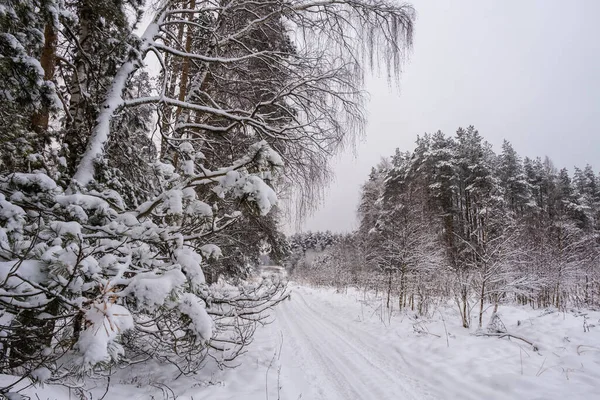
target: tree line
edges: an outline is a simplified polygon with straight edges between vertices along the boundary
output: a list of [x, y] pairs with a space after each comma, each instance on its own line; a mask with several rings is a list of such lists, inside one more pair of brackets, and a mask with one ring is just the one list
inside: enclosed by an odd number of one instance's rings
[[[345, 273], [336, 277], [340, 286], [355, 284], [387, 291], [389, 308], [390, 294], [398, 296], [398, 307], [427, 312], [432, 302], [451, 298], [457, 305], [463, 326], [469, 327], [474, 316], [481, 327], [485, 304], [499, 305], [504, 302], [527, 304], [537, 308], [597, 307], [600, 303], [600, 178], [589, 164], [582, 168], [575, 167], [571, 173], [565, 168], [558, 170], [549, 158], [521, 158], [507, 140], [498, 155], [473, 126], [459, 128], [452, 138], [439, 131], [418, 137], [414, 151], [404, 152], [399, 150], [373, 168], [367, 181], [362, 185], [358, 214], [361, 226], [348, 238], [355, 253], [342, 269]], [[322, 269], [335, 268], [331, 263], [323, 263]]]

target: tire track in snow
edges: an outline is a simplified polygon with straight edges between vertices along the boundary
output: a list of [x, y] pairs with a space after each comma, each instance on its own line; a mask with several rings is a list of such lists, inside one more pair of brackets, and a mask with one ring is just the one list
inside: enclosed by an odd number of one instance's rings
[[[352, 338], [370, 351], [382, 365], [386, 365], [389, 369], [402, 376], [404, 381], [411, 382], [413, 387], [421, 388], [422, 394], [419, 398], [429, 399], [456, 398], [467, 400], [486, 398], [486, 392], [474, 387], [467, 391], [456, 391], [456, 382], [462, 380], [460, 374], [440, 370], [428, 364], [422, 354], [418, 354], [408, 351], [408, 360], [405, 356], [405, 350], [400, 345], [388, 342], [382, 342], [380, 337], [365, 329], [363, 325], [353, 320], [352, 328], [360, 333], [352, 334]], [[333, 312], [325, 316], [324, 310], [335, 310], [335, 307], [323, 307], [311, 306], [307, 300], [313, 298], [309, 295], [305, 297], [301, 295], [301, 299], [310, 311], [327, 319], [328, 323], [336, 326], [340, 331], [347, 332], [348, 328], [347, 321], [337, 313]], [[413, 376], [406, 375], [403, 371], [407, 371], [400, 366], [406, 366]], [[427, 381], [413, 378], [415, 376], [427, 376]]]
[[[292, 313], [293, 306], [285, 305], [287, 310], [283, 310], [278, 317], [285, 332], [284, 337], [290, 339], [293, 343], [296, 359], [301, 358], [302, 369], [307, 376], [310, 388], [316, 388], [320, 399], [327, 400], [333, 399], [348, 400], [361, 398], [352, 384], [344, 385], [345, 378], [342, 372], [327, 354], [335, 350], [326, 347], [324, 343], [320, 342], [322, 335], [310, 328], [310, 322], [297, 320], [299, 313]], [[306, 393], [303, 393], [303, 398], [306, 398]]]
[[[438, 398], [431, 394], [432, 389], [430, 384], [422, 381], [406, 374], [406, 369], [401, 366], [408, 366], [414, 373], [414, 365], [408, 362], [399, 348], [388, 343], [384, 346], [377, 347], [377, 343], [381, 341], [381, 337], [379, 337], [366, 330], [362, 329], [362, 325], [353, 321], [352, 327], [353, 331], [351, 333], [348, 329], [347, 321], [342, 321], [338, 314], [334, 312], [329, 315], [325, 316], [324, 313], [318, 311], [309, 304], [304, 296], [300, 296], [301, 300], [312, 315], [317, 315], [320, 317], [319, 321], [324, 321], [336, 327], [332, 332], [341, 340], [345, 341], [350, 346], [354, 346], [357, 350], [362, 349], [362, 357], [368, 360], [373, 366], [373, 359], [377, 364], [375, 368], [382, 369], [387, 376], [393, 379], [401, 379], [406, 386], [417, 389], [419, 399], [433, 399]], [[351, 338], [351, 342], [348, 342], [348, 338]], [[346, 336], [340, 335], [343, 332]], [[346, 322], [346, 326], [342, 323]]]
[[[357, 331], [351, 332], [312, 308], [301, 293], [295, 292], [292, 301], [285, 303], [278, 311], [278, 317], [287, 337], [292, 341], [297, 360], [302, 359], [302, 369], [309, 379], [316, 381], [310, 383], [319, 385], [318, 392], [323, 399], [357, 400], [378, 399], [434, 399], [424, 383], [401, 372], [398, 365], [389, 358], [389, 351], [385, 354], [374, 346], [366, 345]], [[373, 339], [372, 335], [367, 335]]]

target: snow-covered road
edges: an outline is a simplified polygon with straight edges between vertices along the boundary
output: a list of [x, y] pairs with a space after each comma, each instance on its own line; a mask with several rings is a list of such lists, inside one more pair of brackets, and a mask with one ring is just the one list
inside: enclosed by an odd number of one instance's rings
[[[271, 374], [267, 380], [268, 399], [305, 400], [352, 400], [449, 399], [473, 400], [486, 399], [585, 399], [600, 389], [600, 352], [599, 331], [585, 332], [581, 328], [584, 318], [600, 322], [598, 312], [580, 313], [576, 311], [568, 313], [511, 306], [501, 307], [502, 318], [509, 331], [534, 341], [539, 351], [534, 351], [531, 346], [517, 340], [477, 337], [474, 328], [467, 330], [462, 327], [456, 309], [451, 305], [442, 305], [428, 318], [419, 317], [413, 312], [393, 313], [392, 317], [379, 315], [386, 305], [383, 299], [364, 299], [362, 293], [337, 294], [333, 289], [316, 289], [294, 285], [291, 300], [280, 305], [276, 311], [276, 318], [261, 337], [264, 353], [276, 355], [277, 375]], [[484, 318], [489, 319], [489, 309]]]
[[362, 328], [361, 324], [353, 323], [341, 316], [338, 309], [320, 305], [317, 298], [297, 290], [292, 296], [291, 301], [287, 301], [277, 309], [278, 325], [283, 335], [282, 364], [285, 369], [282, 390], [286, 394], [295, 389], [303, 399], [329, 400], [404, 399], [434, 399], [428, 384], [411, 375], [410, 366], [400, 353], [387, 346], [381, 345], [381, 340]]
[[[277, 307], [270, 324], [257, 329], [254, 342], [247, 348], [248, 352], [239, 358], [239, 368], [220, 370], [210, 363], [196, 376], [182, 377], [175, 367], [151, 362], [124, 369], [113, 376], [106, 400], [144, 400], [150, 398], [175, 400], [416, 400], [438, 399], [459, 400], [523, 400], [596, 399], [600, 390], [600, 311], [565, 311], [533, 309], [527, 306], [502, 305], [500, 310], [502, 320], [509, 332], [534, 342], [537, 350], [522, 341], [476, 336], [476, 319], [471, 329], [464, 329], [454, 304], [439, 304], [426, 316], [419, 316], [409, 310], [388, 312], [385, 307], [385, 299], [352, 289], [342, 295], [333, 289], [312, 288], [291, 283], [292, 296]], [[69, 398], [65, 387], [49, 385], [43, 388], [32, 388], [27, 391], [31, 398], [56, 399]], [[90, 382], [95, 399], [103, 396], [106, 382]], [[490, 307], [483, 316], [489, 320]]]

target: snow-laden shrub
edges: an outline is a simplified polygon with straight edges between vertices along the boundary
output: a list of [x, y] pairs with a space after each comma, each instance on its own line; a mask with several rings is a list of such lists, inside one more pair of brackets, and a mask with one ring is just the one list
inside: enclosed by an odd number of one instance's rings
[[114, 363], [142, 360], [150, 357], [174, 363], [184, 372], [193, 372], [211, 352], [217, 351], [223, 354], [215, 358], [225, 362], [234, 358], [248, 342], [260, 313], [280, 300], [283, 286], [280, 282], [264, 282], [233, 287], [222, 282], [207, 286], [203, 270], [206, 260], [222, 256], [221, 248], [209, 242], [211, 235], [224, 229], [240, 217], [240, 213], [225, 214], [198, 197], [205, 186], [220, 196], [253, 203], [260, 214], [266, 214], [277, 201], [274, 191], [260, 178], [280, 168], [280, 161], [266, 143], [261, 142], [250, 149], [249, 154], [226, 168], [193, 174], [188, 170], [184, 176], [171, 169], [163, 183], [165, 191], [136, 209], [128, 209], [119, 193], [95, 185], [93, 190], [71, 187], [65, 191], [50, 177], [41, 173], [0, 175], [0, 350], [3, 356], [0, 369], [32, 376], [33, 371], [47, 368], [57, 376], [90, 372]]

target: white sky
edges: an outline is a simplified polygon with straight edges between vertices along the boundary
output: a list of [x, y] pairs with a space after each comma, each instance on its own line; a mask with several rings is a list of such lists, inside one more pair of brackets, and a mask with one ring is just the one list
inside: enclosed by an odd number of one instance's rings
[[441, 130], [449, 136], [460, 126], [474, 125], [498, 153], [504, 137], [510, 141], [521, 156], [549, 156], [559, 168], [591, 164], [597, 172], [600, 167], [600, 16], [600, 0], [577, 0], [565, 1], [543, 0], [413, 0], [413, 4], [418, 14], [412, 56], [403, 73], [400, 93], [390, 90], [385, 79], [369, 78], [367, 85], [371, 100], [368, 109], [367, 139], [358, 145], [356, 158], [350, 153], [341, 155], [335, 162], [336, 180], [328, 190], [324, 204], [304, 225], [303, 230], [349, 231], [357, 227], [356, 212], [360, 186], [381, 157], [391, 155], [396, 147], [412, 151], [417, 134]]

